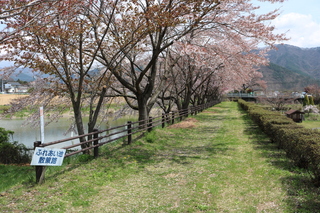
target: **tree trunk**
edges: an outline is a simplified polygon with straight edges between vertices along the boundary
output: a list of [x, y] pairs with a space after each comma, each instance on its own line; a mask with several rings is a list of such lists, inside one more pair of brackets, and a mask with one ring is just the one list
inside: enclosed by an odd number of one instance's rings
[[192, 92], [189, 86], [188, 88], [187, 86], [185, 96], [182, 102], [182, 106], [181, 104], [182, 109], [187, 109], [189, 106], [192, 94]]
[[[79, 102], [73, 101], [72, 103], [73, 105], [75, 120], [76, 125], [78, 133], [78, 135], [83, 135], [85, 134], [84, 127], [82, 119], [81, 106]], [[90, 146], [89, 144], [83, 144], [81, 145], [81, 149], [82, 149], [86, 148]], [[86, 137], [80, 137], [79, 140], [80, 142], [84, 142], [86, 141]], [[90, 154], [90, 152], [91, 151], [87, 150], [82, 153], [84, 154]]]
[[[90, 112], [88, 124], [88, 133], [94, 132], [93, 131], [94, 129], [98, 119], [99, 113], [103, 104], [103, 101], [107, 90], [106, 86], [104, 86], [99, 96], [99, 100], [95, 108], [95, 110], [92, 109], [92, 106], [90, 106]], [[92, 136], [91, 136], [87, 138], [90, 139], [88, 140], [92, 139]], [[94, 102], [94, 100], [91, 101]]]
[[142, 128], [146, 127], [147, 121], [149, 117], [149, 112], [147, 104], [147, 97], [146, 99], [143, 95], [139, 95], [138, 97], [137, 95], [138, 101], [138, 116], [139, 124], [140, 128]]

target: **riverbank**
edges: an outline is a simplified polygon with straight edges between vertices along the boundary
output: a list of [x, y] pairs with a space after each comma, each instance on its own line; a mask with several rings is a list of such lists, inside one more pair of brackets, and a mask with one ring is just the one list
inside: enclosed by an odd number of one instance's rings
[[[187, 120], [163, 129], [158, 128], [129, 146], [123, 146], [121, 142], [105, 146], [99, 158], [81, 163], [81, 161], [65, 163], [63, 167], [47, 169], [46, 182], [42, 185], [33, 186], [29, 183], [17, 185], [2, 193], [0, 204], [4, 212], [24, 211], [29, 212], [166, 212], [286, 212], [316, 212], [320, 209], [319, 190], [312, 186], [308, 179], [308, 174], [294, 167], [282, 151], [277, 148], [237, 106], [235, 102], [223, 102]], [[34, 170], [26, 174], [32, 180]]]
[[[10, 109], [11, 105], [10, 103], [16, 99], [27, 97], [29, 95], [23, 94], [25, 95], [13, 94], [0, 94], [0, 109], [1, 119], [25, 119], [33, 113], [38, 110], [31, 107], [27, 107], [13, 114], [9, 115], [5, 113]], [[74, 116], [73, 111], [71, 104], [68, 106], [65, 102], [61, 101], [59, 97], [55, 97], [50, 104], [57, 108], [53, 108], [48, 111], [44, 108], [45, 116], [51, 116], [57, 112], [59, 113], [59, 117], [70, 118]], [[120, 110], [122, 106], [127, 105], [124, 99], [120, 97], [116, 97], [118, 98], [113, 98], [105, 105], [108, 115], [112, 117]], [[84, 117], [88, 116], [89, 112], [89, 107], [84, 107], [82, 110]], [[123, 115], [130, 114], [134, 114], [133, 110], [123, 110]], [[61, 113], [61, 108], [62, 106], [64, 109]]]

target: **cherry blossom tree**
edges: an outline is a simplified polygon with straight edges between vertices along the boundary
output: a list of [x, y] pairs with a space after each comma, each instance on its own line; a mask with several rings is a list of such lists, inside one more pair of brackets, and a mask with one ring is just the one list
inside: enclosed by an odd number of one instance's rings
[[317, 85], [310, 85], [306, 87], [305, 86], [304, 91], [307, 93], [311, 95], [312, 95], [313, 99], [314, 99], [314, 103], [317, 105], [318, 104], [320, 104], [320, 87]]
[[[256, 48], [258, 43], [263, 42], [268, 45], [272, 45], [278, 41], [284, 39], [283, 35], [277, 35], [273, 34], [273, 27], [265, 25], [266, 21], [274, 19], [277, 15], [277, 10], [264, 15], [258, 15], [254, 14], [255, 7], [247, 0], [236, 1], [232, 0], [219, 1], [215, 0], [207, 1], [198, 1], [165, 0], [157, 1], [146, 0], [142, 1], [122, 2], [118, 5], [116, 18], [110, 27], [112, 33], [105, 37], [105, 48], [101, 49], [98, 57], [100, 62], [106, 66], [115, 76], [122, 86], [122, 88], [115, 91], [125, 97], [129, 105], [134, 109], [139, 110], [139, 120], [145, 120], [165, 84], [167, 77], [160, 74], [158, 57], [168, 48], [188, 35], [192, 33], [195, 38], [199, 33], [208, 32], [203, 38], [213, 43], [218, 39], [221, 46], [219, 50], [224, 53], [224, 63], [234, 67], [241, 62], [228, 60], [228, 58], [234, 58], [232, 54], [244, 55], [248, 58], [253, 57], [258, 60], [251, 51]], [[260, 64], [253, 60], [249, 63], [245, 60], [241, 60], [242, 67], [238, 69], [237, 77], [231, 72], [225, 82], [229, 82], [240, 79], [244, 82], [249, 82], [248, 69], [255, 65]], [[232, 51], [227, 54], [223, 46], [227, 46], [231, 41], [234, 46], [234, 50], [230, 47], [226, 49]], [[225, 40], [225, 44], [222, 43], [221, 40]], [[97, 31], [97, 35], [102, 34]], [[264, 60], [260, 56], [259, 60]], [[104, 19], [108, 21], [109, 17]], [[241, 75], [246, 76], [241, 78]]]
[[243, 84], [242, 90], [245, 92], [253, 92], [255, 90], [259, 89], [263, 91], [265, 91], [267, 87], [266, 83], [263, 79], [262, 81], [263, 74], [259, 72], [254, 74], [256, 75], [245, 84]]
[[[0, 22], [3, 26], [3, 29], [0, 28], [0, 44], [18, 35], [20, 31], [36, 22], [46, 16], [50, 14], [52, 17], [52, 12], [50, 8], [58, 4], [61, 0], [32, 0], [28, 1], [10, 0], [0, 0]], [[19, 16], [21, 18], [19, 23], [13, 25], [12, 19], [14, 19]], [[37, 14], [32, 17], [28, 16], [29, 12]], [[43, 25], [47, 24], [47, 22], [42, 22]], [[44, 4], [49, 6], [47, 7], [43, 7]], [[51, 20], [46, 20], [49, 21]]]
[[[189, 94], [202, 94], [197, 90], [210, 91], [203, 85], [210, 85], [214, 81], [213, 89], [218, 87], [224, 90], [241, 86], [255, 76], [255, 67], [266, 62], [262, 54], [253, 52], [261, 42], [270, 47], [275, 43], [285, 39], [283, 35], [273, 34], [273, 27], [268, 25], [268, 21], [272, 20], [278, 16], [277, 10], [263, 15], [256, 15], [254, 6], [247, 0], [134, 0], [130, 1], [120, 0], [65, 0], [57, 3], [48, 2], [36, 6], [42, 8], [40, 15], [35, 11], [26, 10], [10, 19], [8, 23], [12, 29], [22, 29], [15, 40], [3, 46], [8, 52], [6, 59], [14, 59], [17, 65], [23, 65], [48, 74], [56, 82], [63, 82], [64, 92], [69, 95], [75, 112], [75, 117], [81, 117], [79, 110], [84, 92], [84, 88], [89, 87], [90, 77], [90, 71], [94, 64], [100, 65], [104, 72], [99, 75], [102, 82], [106, 82], [104, 76], [109, 72], [115, 77], [117, 86], [112, 87], [117, 95], [124, 97], [130, 107], [139, 111], [139, 121], [146, 120], [150, 111], [164, 88], [168, 88], [170, 68], [162, 71], [160, 57], [168, 58], [166, 50], [176, 44], [185, 45], [189, 42], [185, 38], [192, 38], [191, 46], [199, 52], [198, 57], [189, 63], [191, 69], [181, 73], [187, 74], [185, 81], [192, 79], [193, 87], [188, 90], [185, 98], [185, 105], [190, 101]], [[185, 52], [181, 59], [185, 61], [197, 56]], [[25, 28], [26, 20], [37, 20]], [[271, 2], [281, 2], [284, 0], [263, 0]], [[100, 89], [99, 95], [103, 95], [105, 91]], [[205, 66], [199, 66], [198, 63], [205, 63]], [[189, 73], [195, 78], [188, 77]]]
[[[178, 108], [186, 108], [191, 102], [195, 104], [197, 98], [199, 103], [203, 103], [205, 94], [211, 89], [216, 92], [219, 91], [238, 89], [245, 85], [251, 85], [258, 84], [263, 87], [263, 81], [259, 81], [262, 76], [257, 70], [258, 66], [267, 64], [267, 60], [264, 56], [266, 50], [256, 51], [259, 42], [264, 41], [270, 45], [274, 42], [285, 38], [281, 35], [271, 35], [272, 28], [267, 27], [256, 20], [265, 19], [265, 17], [256, 16], [250, 12], [253, 8], [246, 4], [246, 7], [238, 2], [238, 4], [224, 5], [220, 3], [219, 8], [226, 7], [226, 11], [238, 11], [235, 13], [232, 12], [218, 15], [212, 24], [212, 28], [206, 29], [196, 30], [171, 46], [168, 52], [168, 57], [170, 61], [169, 69], [171, 74], [172, 88], [165, 88], [170, 91], [170, 96], [160, 98], [163, 100], [175, 100]], [[241, 16], [244, 20], [239, 20], [239, 13], [243, 15], [244, 11], [250, 13], [249, 18], [245, 19], [245, 16]], [[260, 29], [265, 29], [269, 33], [261, 33]]]
[[[104, 69], [94, 69], [97, 64], [95, 57], [100, 47], [92, 42], [93, 30], [87, 16], [87, 9], [94, 6], [90, 1], [69, 0], [71, 1], [61, 1], [53, 5], [50, 1], [47, 4], [41, 3], [41, 7], [45, 8], [50, 7], [50, 13], [24, 27], [17, 37], [9, 39], [4, 46], [8, 51], [4, 58], [6, 60], [12, 60], [14, 57], [15, 66], [22, 66], [30, 68], [41, 73], [41, 78], [42, 86], [38, 86], [28, 98], [21, 100], [21, 104], [14, 104], [11, 110], [18, 110], [26, 104], [31, 103], [36, 106], [41, 104], [49, 108], [58, 97], [62, 106], [70, 101], [73, 110], [76, 128], [79, 135], [85, 134], [85, 130], [83, 122], [82, 107], [88, 105], [90, 108], [88, 128], [88, 132], [92, 132], [95, 127], [97, 120], [105, 99], [105, 95], [112, 81], [111, 73]], [[12, 20], [12, 26], [19, 23], [23, 21], [26, 15], [32, 19], [38, 16], [37, 11], [25, 11], [28, 13], [23, 12]], [[80, 138], [80, 141], [85, 141], [85, 138]], [[84, 148], [88, 145], [81, 145]], [[43, 26], [43, 22], [48, 23]]]
[[167, 58], [165, 59], [167, 66], [163, 69], [168, 69], [168, 73], [167, 77], [169, 82], [167, 87], [164, 87], [160, 97], [159, 98], [163, 104], [166, 99], [168, 103], [173, 100], [179, 110], [188, 108], [190, 103], [194, 105], [205, 103], [204, 98], [208, 93], [210, 89], [215, 83], [211, 81], [218, 71], [218, 70], [222, 68], [222, 64], [216, 61], [214, 56], [209, 54], [197, 45], [193, 45], [189, 42], [185, 43], [181, 42], [176, 42], [167, 52]]
[[[205, 16], [219, 5], [216, 0], [206, 1], [174, 1], [170, 0], [156, 1], [144, 0], [146, 1], [133, 1], [129, 2], [123, 1], [116, 1], [117, 5], [116, 14], [114, 19], [111, 23], [108, 16], [101, 16], [94, 22], [97, 27], [95, 37], [98, 42], [103, 40], [103, 46], [100, 50], [98, 57], [99, 62], [109, 69], [121, 84], [121, 87], [114, 88], [117, 94], [123, 96], [126, 100], [129, 106], [139, 111], [139, 121], [147, 120], [148, 115], [158, 96], [164, 83], [165, 79], [158, 75], [158, 58], [161, 53], [174, 42], [193, 30], [199, 28], [200, 25], [205, 25], [201, 21], [203, 16]], [[102, 26], [108, 26], [109, 33], [101, 33]], [[109, 11], [108, 7], [99, 7], [100, 11], [105, 11]], [[103, 15], [108, 13], [102, 12]]]

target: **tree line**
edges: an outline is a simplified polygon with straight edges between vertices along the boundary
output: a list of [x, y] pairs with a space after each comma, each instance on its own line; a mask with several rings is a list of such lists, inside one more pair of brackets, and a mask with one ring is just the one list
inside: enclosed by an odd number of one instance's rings
[[[275, 43], [286, 39], [284, 34], [275, 34], [270, 22], [278, 16], [278, 9], [265, 14], [259, 15], [254, 12], [259, 8], [252, 4], [250, 0], [76, 0], [28, 0], [22, 1], [6, 0], [0, 2], [0, 19], [5, 28], [0, 31], [0, 46], [3, 51], [0, 60], [14, 61], [14, 67], [3, 69], [7, 74], [19, 67], [28, 67], [41, 76], [36, 79], [33, 92], [29, 96], [12, 105], [11, 112], [16, 111], [27, 105], [39, 105], [50, 108], [58, 96], [63, 102], [72, 104], [76, 128], [79, 134], [86, 134], [81, 109], [84, 105], [90, 108], [88, 127], [88, 132], [92, 132], [105, 105], [112, 97], [122, 97], [131, 108], [138, 111], [140, 121], [146, 121], [152, 108], [157, 104], [167, 113], [173, 108], [184, 109], [191, 105], [203, 104], [213, 99], [217, 99], [225, 92], [251, 83], [263, 85], [262, 76], [257, 70], [258, 66], [267, 64], [265, 54]], [[282, 0], [264, 0], [271, 3], [284, 1]], [[261, 44], [265, 45], [264, 50], [257, 47]], [[60, 116], [56, 114], [52, 119]]]

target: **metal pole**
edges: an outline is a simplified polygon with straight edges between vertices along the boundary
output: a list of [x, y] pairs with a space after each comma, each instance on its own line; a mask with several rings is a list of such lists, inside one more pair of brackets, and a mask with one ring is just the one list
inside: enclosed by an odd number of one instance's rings
[[40, 111], [39, 109], [40, 115], [40, 130], [41, 142], [45, 143], [44, 142], [44, 118], [43, 107], [40, 107]]

